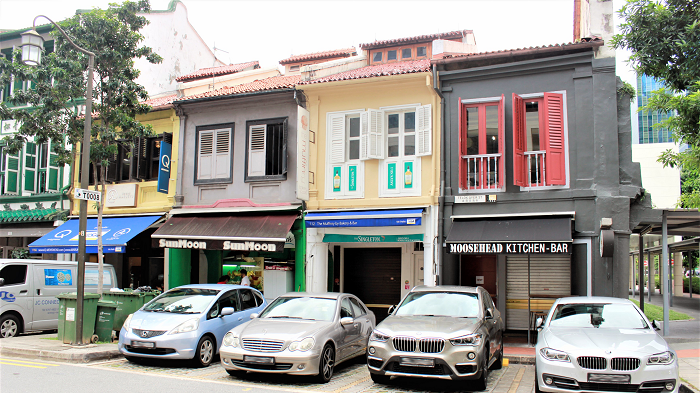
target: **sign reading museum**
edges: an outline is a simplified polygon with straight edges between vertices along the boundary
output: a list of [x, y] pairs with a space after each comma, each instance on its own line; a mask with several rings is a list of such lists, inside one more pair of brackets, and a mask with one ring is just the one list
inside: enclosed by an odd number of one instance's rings
[[572, 250], [572, 244], [567, 242], [488, 242], [486, 243], [452, 243], [448, 244], [448, 252], [454, 254], [571, 254]]

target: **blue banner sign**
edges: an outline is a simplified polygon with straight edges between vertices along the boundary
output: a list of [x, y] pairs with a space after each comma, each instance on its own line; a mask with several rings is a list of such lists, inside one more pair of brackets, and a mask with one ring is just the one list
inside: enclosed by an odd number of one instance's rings
[[45, 283], [46, 286], [71, 286], [73, 282], [72, 274], [70, 269], [44, 269]]
[[170, 168], [172, 147], [170, 143], [168, 143], [163, 140], [160, 144], [160, 160], [158, 176], [157, 187], [157, 192], [164, 193], [168, 194], [169, 186]]
[[411, 210], [388, 210], [366, 211], [357, 211], [318, 213], [308, 213], [305, 218], [306, 227], [310, 228], [333, 227], [371, 227], [394, 226], [417, 226], [421, 225], [422, 209], [413, 209]]

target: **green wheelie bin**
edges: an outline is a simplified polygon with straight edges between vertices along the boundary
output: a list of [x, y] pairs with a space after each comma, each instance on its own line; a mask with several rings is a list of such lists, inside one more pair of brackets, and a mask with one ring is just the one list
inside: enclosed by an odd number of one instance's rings
[[[59, 300], [58, 335], [58, 339], [67, 344], [77, 344], [76, 329], [76, 320], [77, 292], [59, 294], [56, 296]], [[98, 294], [90, 293], [84, 293], [83, 304], [83, 325], [82, 338], [81, 342], [84, 344], [90, 343], [94, 333], [97, 304], [100, 297]]]
[[114, 319], [116, 312], [117, 304], [112, 301], [99, 300], [97, 305], [97, 309], [95, 325], [95, 333], [98, 337], [98, 340], [102, 342], [112, 342], [112, 333], [114, 329]]
[[135, 312], [160, 293], [158, 291], [146, 292], [127, 291], [121, 292], [110, 292], [112, 291], [103, 293], [103, 300], [115, 302], [117, 305], [113, 328], [119, 333], [124, 322], [129, 315]]

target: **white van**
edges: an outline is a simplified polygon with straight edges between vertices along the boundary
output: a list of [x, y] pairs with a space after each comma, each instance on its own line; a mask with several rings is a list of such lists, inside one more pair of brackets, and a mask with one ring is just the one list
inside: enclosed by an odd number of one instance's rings
[[[27, 331], [53, 330], [58, 328], [59, 302], [55, 295], [68, 292], [76, 292], [78, 262], [72, 262], [24, 259], [0, 259], [0, 338], [12, 337]], [[85, 274], [85, 292], [97, 293], [98, 275], [98, 263], [86, 263]], [[104, 264], [103, 275], [103, 291], [109, 291], [112, 287], [117, 287], [115, 270], [112, 265]]]

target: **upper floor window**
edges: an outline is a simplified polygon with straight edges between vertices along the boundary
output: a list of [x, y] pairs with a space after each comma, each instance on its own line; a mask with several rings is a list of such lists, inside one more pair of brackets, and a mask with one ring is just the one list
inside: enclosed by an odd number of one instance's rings
[[245, 181], [266, 180], [282, 180], [286, 179], [287, 167], [287, 118], [278, 118], [276, 119], [271, 119], [247, 122], [247, 129], [246, 172]]
[[416, 57], [418, 58], [423, 57], [427, 57], [427, 47], [425, 46], [420, 46], [416, 48]]
[[227, 123], [218, 125], [198, 126], [196, 129], [196, 139], [195, 178], [194, 183], [198, 184], [232, 182], [232, 164], [233, 162], [232, 151], [234, 123]]
[[402, 49], [401, 54], [402, 52], [402, 59], [411, 59], [412, 57], [412, 49], [410, 48], [404, 48], [406, 49]]
[[380, 51], [378, 52], [374, 52], [372, 56], [372, 61], [375, 62], [382, 62], [382, 52]]
[[397, 60], [397, 50], [391, 50], [387, 51], [387, 61], [393, 61]]
[[564, 95], [560, 93], [546, 93], [521, 97], [513, 92], [513, 159], [514, 181], [515, 185], [526, 187], [561, 186], [567, 185], [567, 160], [566, 123]]
[[10, 155], [5, 151], [6, 147], [0, 148], [0, 165], [1, 193], [23, 195], [50, 192], [58, 192], [62, 186], [63, 168], [56, 165], [57, 155], [51, 152], [52, 142], [38, 144], [28, 140], [17, 155]]
[[467, 191], [500, 190], [504, 188], [505, 169], [504, 150], [504, 96], [477, 101], [473, 100], [460, 100], [459, 130], [459, 182], [460, 190]]

